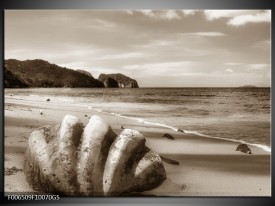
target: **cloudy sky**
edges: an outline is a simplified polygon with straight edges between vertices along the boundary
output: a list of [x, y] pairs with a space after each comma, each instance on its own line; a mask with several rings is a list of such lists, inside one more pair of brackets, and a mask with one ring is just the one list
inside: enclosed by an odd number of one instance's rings
[[67, 10], [13, 11], [5, 11], [5, 59], [43, 59], [61, 66], [73, 69], [83, 69], [89, 71], [96, 79], [100, 73], [122, 73], [136, 79], [141, 87], [227, 87], [244, 85], [271, 86], [271, 66], [270, 62], [271, 48], [270, 24], [271, 18], [271, 11], [259, 10], [203, 10], [199, 11], [189, 10], [164, 10], [160, 11], [144, 10], [120, 10], [116, 11], [108, 10], [103, 11], [89, 10], [71, 11]]

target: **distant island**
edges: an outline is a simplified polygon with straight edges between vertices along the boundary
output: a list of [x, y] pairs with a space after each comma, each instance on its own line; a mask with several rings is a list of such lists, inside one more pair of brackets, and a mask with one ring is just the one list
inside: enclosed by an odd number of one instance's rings
[[256, 86], [252, 85], [242, 85], [244, 86], [240, 86], [240, 88], [258, 88]]
[[131, 88], [139, 88], [137, 81], [125, 75], [119, 73], [115, 74], [101, 74], [97, 80], [88, 72], [84, 70], [75, 70], [64, 67], [61, 67], [55, 64], [52, 64], [44, 60], [39, 59], [22, 61], [14, 59], [5, 60], [4, 71], [4, 88], [15, 88], [38, 87], [64, 87], [75, 88], [79, 87], [92, 88], [101, 88], [105, 87], [110, 88], [120, 88], [124, 87]]

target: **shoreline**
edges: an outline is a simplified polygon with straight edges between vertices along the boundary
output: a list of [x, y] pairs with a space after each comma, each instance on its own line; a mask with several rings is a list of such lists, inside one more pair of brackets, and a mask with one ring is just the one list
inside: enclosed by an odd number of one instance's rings
[[[74, 111], [70, 108], [75, 108], [76, 106], [77, 110], [76, 111], [82, 110], [86, 110], [87, 113], [94, 111], [95, 113], [105, 115], [111, 115], [118, 118], [124, 118], [128, 120], [132, 120], [137, 122], [134, 124], [144, 124], [151, 127], [164, 128], [169, 129], [176, 132], [182, 132], [187, 134], [191, 134], [196, 136], [200, 136], [204, 138], [216, 139], [221, 140], [242, 144], [248, 144], [246, 145], [257, 147], [267, 152], [271, 153], [271, 146], [265, 145], [266, 144], [248, 142], [244, 140], [233, 139], [221, 137], [218, 137], [200, 133], [196, 131], [192, 131], [164, 124], [161, 123], [148, 121], [144, 119], [138, 117], [126, 116], [118, 113], [108, 112], [104, 111], [100, 109], [94, 108], [90, 105], [92, 104], [77, 104], [69, 102], [67, 103], [70, 109], [64, 109], [57, 108], [56, 110], [59, 111], [61, 110], [66, 111]], [[27, 103], [31, 103], [29, 101], [33, 102], [32, 101], [27, 99], [19, 99], [11, 98], [8, 100], [14, 103], [13, 99], [17, 105], [19, 103], [15, 100], [23, 101], [23, 106], [27, 106]], [[46, 109], [49, 104], [44, 102], [45, 101], [37, 101], [37, 103], [41, 103], [47, 107], [39, 107], [42, 109]], [[54, 108], [49, 108], [52, 109]]]
[[[19, 169], [23, 167], [24, 154], [27, 144], [27, 139], [32, 131], [41, 126], [49, 124], [59, 123], [66, 114], [77, 115], [86, 126], [89, 118], [93, 114], [101, 117], [108, 122], [116, 133], [121, 132], [121, 127], [135, 129], [145, 136], [146, 140], [146, 145], [151, 148], [164, 157], [173, 160], [178, 161], [180, 165], [175, 165], [163, 162], [167, 173], [167, 179], [161, 186], [150, 191], [143, 192], [144, 195], [171, 196], [270, 196], [271, 192], [270, 153], [252, 145], [248, 146], [252, 149], [252, 155], [245, 154], [235, 151], [238, 143], [220, 139], [204, 137], [194, 134], [178, 132], [172, 130], [168, 128], [145, 124], [144, 122], [115, 115], [104, 113], [85, 106], [76, 106], [68, 103], [48, 102], [35, 102], [11, 98], [5, 98], [5, 134], [4, 141], [5, 145], [4, 149], [5, 153], [5, 169], [15, 167]], [[5, 192], [27, 192], [32, 190], [24, 179], [24, 174], [20, 171], [12, 175], [5, 175]], [[173, 141], [162, 136], [166, 133], [170, 134], [174, 137]], [[43, 115], [40, 115], [40, 110], [43, 110]]]

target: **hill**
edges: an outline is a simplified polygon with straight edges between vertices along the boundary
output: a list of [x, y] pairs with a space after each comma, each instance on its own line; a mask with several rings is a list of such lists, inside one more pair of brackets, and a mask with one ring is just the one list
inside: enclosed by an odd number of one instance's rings
[[25, 82], [11, 72], [5, 67], [4, 70], [4, 87], [7, 88], [23, 88], [28, 87], [28, 85], [24, 83]]
[[5, 87], [13, 88], [18, 83], [12, 80], [12, 76], [18, 78], [22, 83], [22, 85], [26, 85], [29, 87], [86, 87], [90, 88], [95, 87], [104, 87], [103, 83], [98, 80], [93, 78], [93, 77], [83, 73], [70, 69], [56, 65], [40, 59], [21, 61], [14, 59], [5, 60], [5, 70], [10, 71], [5, 74], [4, 78], [5, 80]]
[[79, 69], [76, 70], [76, 71], [84, 74], [88, 76], [93, 77], [91, 73], [87, 71]]

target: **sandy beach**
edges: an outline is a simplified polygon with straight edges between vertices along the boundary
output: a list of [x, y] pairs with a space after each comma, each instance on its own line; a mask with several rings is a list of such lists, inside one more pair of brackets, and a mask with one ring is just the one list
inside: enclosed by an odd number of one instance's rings
[[[40, 126], [51, 124], [59, 123], [66, 114], [74, 115], [80, 118], [85, 126], [92, 115], [98, 115], [109, 123], [115, 132], [120, 133], [122, 124], [124, 128], [136, 129], [146, 137], [146, 145], [151, 148], [165, 158], [174, 160], [179, 162], [179, 165], [171, 164], [164, 161], [167, 178], [163, 184], [154, 190], [143, 192], [146, 195], [169, 196], [271, 196], [271, 183], [270, 162], [271, 154], [259, 148], [251, 146], [252, 155], [245, 154], [235, 150], [239, 143], [217, 139], [213, 139], [190, 134], [173, 131], [167, 128], [160, 127], [143, 124], [137, 121], [106, 114], [86, 107], [62, 102], [47, 101], [35, 102], [37, 101], [19, 99], [15, 96], [5, 96], [5, 135], [4, 140], [5, 148], [5, 192], [33, 192], [33, 189], [27, 183], [23, 172], [24, 154], [30, 133]], [[175, 139], [173, 140], [162, 137], [166, 133], [171, 134]]]

